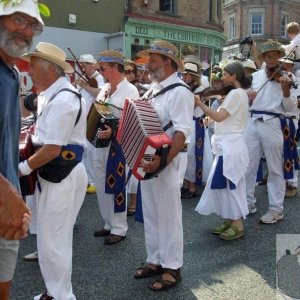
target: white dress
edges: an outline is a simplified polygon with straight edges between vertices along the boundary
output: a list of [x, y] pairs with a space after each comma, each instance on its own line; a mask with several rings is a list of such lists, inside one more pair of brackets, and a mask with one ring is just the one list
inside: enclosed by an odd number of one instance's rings
[[[231, 91], [226, 97], [219, 109], [224, 108], [230, 114], [226, 119], [221, 122], [216, 122], [215, 127], [215, 134], [212, 139], [212, 152], [216, 155], [208, 179], [205, 189], [195, 210], [203, 215], [207, 215], [214, 213], [226, 219], [236, 220], [242, 217], [244, 218], [249, 213], [248, 208], [246, 194], [246, 187], [244, 175], [246, 171], [249, 161], [247, 147], [243, 136], [243, 132], [246, 126], [248, 115], [248, 98], [245, 90], [239, 88]], [[220, 156], [223, 156], [223, 174], [226, 179], [227, 188], [222, 189], [211, 189], [212, 178], [215, 172], [216, 166]], [[229, 180], [236, 185], [236, 189], [230, 189], [229, 184]]]

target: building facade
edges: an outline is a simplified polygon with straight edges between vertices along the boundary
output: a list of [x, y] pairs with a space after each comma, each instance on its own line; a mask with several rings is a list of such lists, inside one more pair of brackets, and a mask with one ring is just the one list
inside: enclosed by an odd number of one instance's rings
[[155, 39], [163, 39], [171, 42], [175, 44], [179, 50], [181, 58], [191, 54], [198, 56], [201, 61], [205, 63], [218, 62], [221, 60], [223, 48], [226, 39], [223, 33], [221, 6], [221, 2], [217, 0], [188, 0], [184, 1], [174, 0], [133, 0], [126, 1], [125, 12], [125, 24], [124, 28], [126, 36], [125, 45], [125, 55], [135, 60], [137, 52], [149, 48], [152, 43]]
[[286, 25], [290, 22], [300, 22], [300, 0], [294, 0], [222, 0], [222, 6], [224, 33], [227, 37], [227, 41], [224, 48], [223, 58], [228, 58], [231, 54], [236, 55], [242, 52], [243, 56], [247, 56], [249, 52], [250, 48], [248, 44], [241, 45], [240, 41], [249, 35], [255, 42], [259, 51], [261, 45], [269, 39], [276, 39], [284, 44], [290, 43], [286, 33]]

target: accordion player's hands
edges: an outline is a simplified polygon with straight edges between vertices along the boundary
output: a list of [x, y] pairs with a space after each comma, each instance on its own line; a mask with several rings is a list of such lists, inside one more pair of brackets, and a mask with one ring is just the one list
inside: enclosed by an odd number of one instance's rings
[[98, 129], [97, 136], [100, 139], [105, 139], [103, 140], [110, 139], [112, 136], [112, 128], [109, 126], [105, 124], [105, 129], [99, 130]]
[[149, 160], [142, 159], [141, 163], [143, 168], [143, 171], [147, 173], [152, 173], [156, 172], [159, 168], [161, 164], [161, 156], [159, 155], [153, 155], [152, 154], [150, 162]]

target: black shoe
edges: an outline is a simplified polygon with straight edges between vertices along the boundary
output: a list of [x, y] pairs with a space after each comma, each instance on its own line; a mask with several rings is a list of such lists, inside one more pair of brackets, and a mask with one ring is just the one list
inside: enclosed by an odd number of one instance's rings
[[95, 237], [108, 236], [110, 234], [110, 230], [107, 230], [103, 228], [104, 229], [94, 231], [94, 235]]

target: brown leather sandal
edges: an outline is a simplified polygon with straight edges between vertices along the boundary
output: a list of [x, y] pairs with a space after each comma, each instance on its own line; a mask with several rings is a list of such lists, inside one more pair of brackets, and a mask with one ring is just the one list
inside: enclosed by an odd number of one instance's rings
[[[181, 282], [181, 274], [180, 269], [175, 270], [171, 269], [164, 268], [163, 271], [163, 273], [159, 279], [154, 282], [150, 285], [150, 289], [154, 291], [160, 291], [167, 290], [177, 285], [180, 280]], [[163, 274], [164, 274], [167, 273], [171, 275], [175, 280], [176, 281], [164, 280], [163, 278]], [[160, 283], [160, 287], [158, 287], [154, 286], [158, 283]]]
[[139, 279], [150, 277], [158, 274], [162, 274], [163, 270], [162, 266], [157, 266], [156, 269], [151, 269], [147, 264], [146, 266], [142, 266], [137, 269], [135, 275], [134, 273], [134, 278]]
[[126, 236], [121, 236], [113, 234], [110, 234], [105, 238], [104, 243], [106, 245], [112, 245], [120, 242], [126, 238]]

